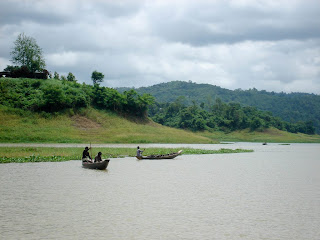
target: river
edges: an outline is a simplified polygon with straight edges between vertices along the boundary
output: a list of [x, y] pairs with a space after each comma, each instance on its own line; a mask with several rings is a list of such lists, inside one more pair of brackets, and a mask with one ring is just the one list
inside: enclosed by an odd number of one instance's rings
[[[163, 239], [218, 239], [281, 239], [320, 240], [320, 144], [298, 144], [282, 145], [274, 143], [264, 146], [260, 143], [235, 143], [214, 145], [182, 145], [145, 144], [140, 147], [190, 147], [206, 149], [235, 148], [253, 149], [254, 153], [198, 155], [182, 155], [173, 160], [137, 160], [131, 157], [111, 159], [107, 171], [83, 169], [80, 161], [0, 164], [0, 239], [7, 239]], [[127, 147], [136, 145], [106, 145], [110, 147]], [[60, 145], [53, 145], [50, 147], [63, 147]]]

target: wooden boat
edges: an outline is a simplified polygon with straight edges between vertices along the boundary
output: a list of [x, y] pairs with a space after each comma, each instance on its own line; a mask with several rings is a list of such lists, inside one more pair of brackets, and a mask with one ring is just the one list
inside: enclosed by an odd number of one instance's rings
[[172, 159], [176, 157], [182, 153], [182, 150], [181, 150], [176, 153], [172, 153], [161, 155], [157, 155], [141, 156], [140, 157], [136, 156], [136, 158], [138, 158], [140, 160], [148, 159], [149, 160], [167, 159]]
[[82, 162], [83, 169], [84, 168], [93, 169], [104, 170], [106, 169], [108, 165], [110, 160], [108, 159], [107, 159], [100, 162], [91, 163], [87, 162]]

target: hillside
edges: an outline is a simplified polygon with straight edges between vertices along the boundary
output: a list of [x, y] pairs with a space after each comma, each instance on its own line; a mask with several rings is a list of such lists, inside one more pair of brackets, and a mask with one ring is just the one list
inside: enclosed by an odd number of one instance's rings
[[91, 108], [87, 108], [75, 113], [69, 112], [58, 114], [53, 114], [48, 117], [37, 113], [33, 113], [26, 111], [8, 109], [0, 105], [0, 143], [27, 143], [29, 142], [38, 143], [134, 143], [138, 144], [145, 143], [200, 143], [204, 144], [213, 143], [217, 143], [221, 141], [242, 141], [265, 142], [308, 142], [312, 143], [320, 142], [320, 135], [293, 134], [275, 129], [269, 129], [263, 132], [241, 131], [236, 131], [231, 133], [215, 132], [209, 132], [205, 131], [196, 133], [167, 127], [157, 124], [151, 121], [144, 122], [132, 121], [126, 119], [113, 113]]
[[73, 81], [62, 81], [51, 79], [42, 80], [34, 79], [20, 79], [0, 78], [0, 142], [5, 143], [11, 142], [66, 143], [170, 143], [216, 143], [220, 141], [233, 141], [237, 139], [241, 141], [295, 142], [320, 142], [320, 135], [293, 134], [273, 129], [245, 132], [241, 132], [241, 139], [237, 135], [239, 131], [229, 132], [215, 131], [215, 127], [208, 130], [193, 132], [167, 127], [156, 123], [146, 117], [148, 108], [153, 102], [153, 97], [147, 94], [138, 94], [135, 90], [130, 90], [122, 94], [114, 89], [77, 83]]
[[[238, 89], [233, 91], [209, 84], [198, 84], [190, 82], [176, 81], [159, 84], [149, 87], [143, 87], [135, 89], [139, 94], [148, 93], [155, 97], [157, 102], [174, 102], [179, 96], [183, 96], [182, 100], [184, 104], [191, 105], [193, 101], [199, 104], [203, 103], [205, 107], [211, 106], [218, 97], [225, 103], [235, 102], [239, 103], [243, 106], [254, 106], [260, 110], [272, 112], [274, 116], [276, 116], [286, 121], [294, 123], [301, 121], [312, 121], [316, 129], [316, 133], [320, 133], [320, 95], [301, 93], [282, 93], [268, 92], [263, 90], [259, 91], [255, 89], [245, 90]], [[129, 90], [126, 88], [120, 88], [119, 91]]]
[[28, 143], [26, 142], [53, 143], [136, 143], [212, 143], [215, 142], [208, 138], [191, 132], [165, 127], [150, 121], [138, 122], [130, 121], [113, 113], [91, 108], [83, 109], [76, 113], [67, 113], [55, 114], [49, 117], [45, 117], [40, 114], [35, 113], [31, 113], [27, 111], [16, 111], [9, 110], [0, 106], [0, 143], [9, 142], [13, 143], [17, 142]]

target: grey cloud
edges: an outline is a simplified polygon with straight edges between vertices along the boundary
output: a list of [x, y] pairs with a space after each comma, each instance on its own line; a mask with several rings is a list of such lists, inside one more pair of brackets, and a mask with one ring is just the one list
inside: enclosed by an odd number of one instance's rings
[[320, 18], [318, 17], [320, 10], [320, 4], [316, 1], [309, 0], [307, 4], [303, 1], [292, 9], [270, 8], [267, 6], [264, 8], [256, 8], [252, 6], [239, 7], [237, 8], [223, 1], [217, 2], [207, 2], [202, 5], [192, 4], [179, 6], [181, 9], [168, 6], [160, 8], [154, 9], [150, 13], [149, 20], [154, 33], [168, 41], [180, 42], [197, 46], [220, 43], [232, 43], [249, 40], [260, 41], [275, 41], [293, 39], [308, 39], [320, 37]]
[[52, 72], [56, 71], [63, 75], [72, 72], [80, 82], [91, 83], [91, 73], [95, 70], [103, 72], [106, 78], [103, 85], [111, 87], [129, 86], [140, 87], [175, 80], [191, 80], [195, 82], [208, 83], [231, 89], [241, 88], [246, 89], [254, 87], [272, 91], [297, 91], [301, 89], [310, 92], [320, 93], [319, 67], [320, 61], [320, 17], [320, 5], [317, 0], [273, 1], [233, 1], [189, 0], [133, 1], [129, 0], [115, 1], [94, 0], [90, 1], [66, 0], [62, 1], [2, 0], [0, 4], [0, 68], [4, 68], [10, 58], [10, 50], [18, 34], [22, 32], [36, 39], [39, 46], [43, 48], [48, 70]]
[[43, 0], [39, 1], [33, 0], [24, 1], [16, 0], [0, 1], [0, 21], [1, 25], [8, 24], [20, 24], [23, 22], [32, 22], [42, 24], [49, 24], [58, 25], [81, 21], [85, 18], [89, 21], [94, 18], [96, 14], [109, 18], [125, 17], [134, 13], [140, 9], [140, 5], [133, 1], [128, 2], [124, 1], [103, 1], [99, 0], [87, 1], [79, 1], [75, 0], [67, 1], [58, 0], [54, 1], [48, 0]]
[[71, 18], [67, 15], [59, 13], [61, 12], [56, 12], [50, 11], [53, 9], [45, 8], [35, 8], [36, 2], [31, 0], [30, 2], [24, 1], [16, 1], [12, 0], [10, 1], [0, 1], [0, 25], [17, 25], [23, 22], [32, 22], [44, 24], [61, 24], [69, 20]]
[[126, 34], [121, 18], [125, 21], [139, 11], [142, 5], [134, 1], [104, 1], [100, 0], [86, 1], [79, 1], [75, 0], [65, 1], [53, 1], [47, 0], [41, 1], [29, 0], [31, 1], [11, 0], [0, 2], [0, 33], [10, 35], [12, 43], [18, 33], [23, 32], [35, 38], [41, 47], [45, 49], [48, 53], [59, 51], [69, 51], [100, 52], [105, 50], [110, 51], [115, 47], [111, 44], [117, 41], [123, 41], [122, 37]]
[[90, 1], [89, 5], [91, 5], [90, 9], [91, 8], [93, 9], [100, 14], [107, 16], [111, 18], [116, 18], [129, 16], [135, 14], [140, 10], [143, 5], [138, 1]]

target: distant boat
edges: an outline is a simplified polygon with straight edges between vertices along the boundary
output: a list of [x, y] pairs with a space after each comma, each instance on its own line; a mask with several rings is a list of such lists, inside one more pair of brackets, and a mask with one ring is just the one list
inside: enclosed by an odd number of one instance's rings
[[261, 145], [267, 145], [267, 143], [265, 142]]
[[82, 162], [82, 164], [83, 168], [92, 169], [104, 170], [106, 169], [108, 165], [110, 160], [108, 159], [107, 159], [100, 162], [91, 163], [87, 162]]
[[172, 159], [176, 157], [182, 153], [182, 150], [181, 150], [176, 153], [172, 153], [161, 155], [157, 155], [141, 156], [140, 157], [136, 156], [136, 158], [138, 158], [140, 160], [148, 159], [150, 160], [167, 159]]

